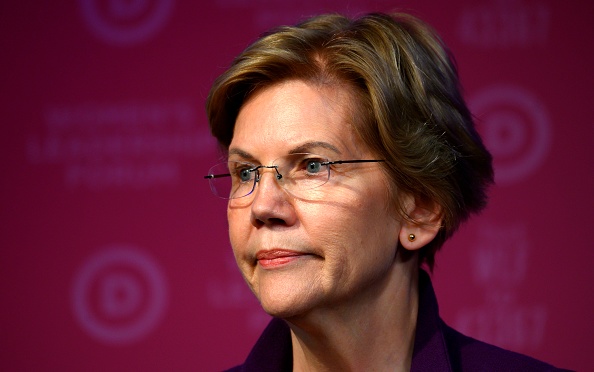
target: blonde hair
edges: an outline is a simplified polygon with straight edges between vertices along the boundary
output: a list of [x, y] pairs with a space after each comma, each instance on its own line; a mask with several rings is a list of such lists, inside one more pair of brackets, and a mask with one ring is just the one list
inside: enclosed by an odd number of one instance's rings
[[256, 90], [289, 79], [299, 79], [316, 84], [345, 84], [351, 87], [358, 103], [352, 125], [371, 150], [386, 161], [382, 164], [392, 185], [391, 190], [396, 207], [406, 219], [399, 196], [403, 191], [425, 205], [438, 205], [441, 211], [442, 225], [436, 238], [420, 251], [420, 262], [433, 267], [435, 253], [470, 214], [479, 212], [486, 204], [486, 190], [493, 181], [492, 160], [475, 129], [471, 114], [462, 98], [456, 68], [443, 43], [433, 30], [417, 18], [403, 13], [391, 14], [372, 13], [355, 19], [333, 14], [314, 17], [295, 26], [278, 28], [264, 35], [247, 48], [213, 84], [206, 105], [211, 131], [225, 150], [232, 140], [235, 120], [243, 103]]

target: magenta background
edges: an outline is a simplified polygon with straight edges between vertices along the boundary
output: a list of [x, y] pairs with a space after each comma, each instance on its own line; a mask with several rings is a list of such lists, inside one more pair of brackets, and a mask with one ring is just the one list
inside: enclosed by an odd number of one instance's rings
[[[594, 180], [593, 154], [594, 124], [592, 117], [594, 46], [594, 3], [586, 1], [479, 0], [429, 1], [212, 0], [207, 2], [172, 0], [83, 0], [68, 2], [13, 1], [0, 3], [1, 88], [0, 135], [1, 174], [0, 179], [0, 370], [219, 370], [242, 361], [267, 320], [235, 268], [226, 233], [225, 203], [212, 197], [202, 176], [218, 155], [213, 141], [209, 139], [203, 105], [211, 82], [249, 42], [271, 26], [294, 22], [304, 16], [331, 11], [353, 14], [374, 10], [407, 9], [433, 24], [456, 55], [466, 96], [481, 122], [479, 127], [496, 158], [498, 184], [492, 191], [489, 209], [458, 232], [439, 255], [433, 278], [444, 319], [451, 325], [471, 335], [570, 369], [593, 370], [593, 251], [591, 241]], [[91, 275], [87, 294], [76, 293], [81, 271], [101, 254], [119, 251], [146, 258], [157, 269], [144, 271], [134, 259], [113, 262]], [[82, 301], [101, 328], [110, 329], [119, 342], [98, 337], [76, 316], [76, 303]], [[117, 30], [112, 36], [101, 35], [83, 14], [86, 5], [103, 23], [103, 30]], [[126, 331], [152, 308], [158, 314], [133, 337]], [[154, 27], [132, 39], [126, 39], [154, 19]], [[164, 286], [159, 291], [150, 280]]]

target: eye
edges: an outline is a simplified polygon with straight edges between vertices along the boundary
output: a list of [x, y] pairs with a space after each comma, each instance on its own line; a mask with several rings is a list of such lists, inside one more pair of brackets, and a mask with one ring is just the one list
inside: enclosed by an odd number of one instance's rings
[[306, 161], [306, 170], [308, 173], [312, 173], [314, 174], [319, 172], [322, 171], [322, 166], [323, 168], [322, 161], [320, 160], [312, 160], [310, 159]]
[[245, 169], [240, 169], [238, 173], [241, 181], [244, 182], [250, 181], [253, 173], [253, 169], [249, 168], [243, 168]]
[[246, 163], [242, 163], [230, 162], [229, 165], [229, 172], [234, 180], [234, 182], [239, 182], [244, 183], [252, 180], [255, 170], [254, 165]]

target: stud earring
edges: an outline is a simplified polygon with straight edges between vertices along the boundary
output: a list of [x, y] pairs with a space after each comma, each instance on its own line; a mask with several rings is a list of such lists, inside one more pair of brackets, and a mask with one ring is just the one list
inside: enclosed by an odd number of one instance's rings
[[413, 234], [409, 234], [408, 239], [411, 243], [412, 242], [416, 239], [416, 236]]

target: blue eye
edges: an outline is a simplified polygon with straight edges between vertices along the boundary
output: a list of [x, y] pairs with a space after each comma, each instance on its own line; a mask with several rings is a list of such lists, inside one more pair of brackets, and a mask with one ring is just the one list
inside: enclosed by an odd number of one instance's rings
[[244, 169], [239, 170], [238, 174], [241, 181], [244, 182], [250, 181], [252, 177], [253, 169], [248, 168], [244, 168]]
[[306, 168], [307, 172], [312, 173], [317, 173], [321, 171], [322, 170], [322, 166], [321, 161], [317, 161], [311, 160], [306, 163]]

